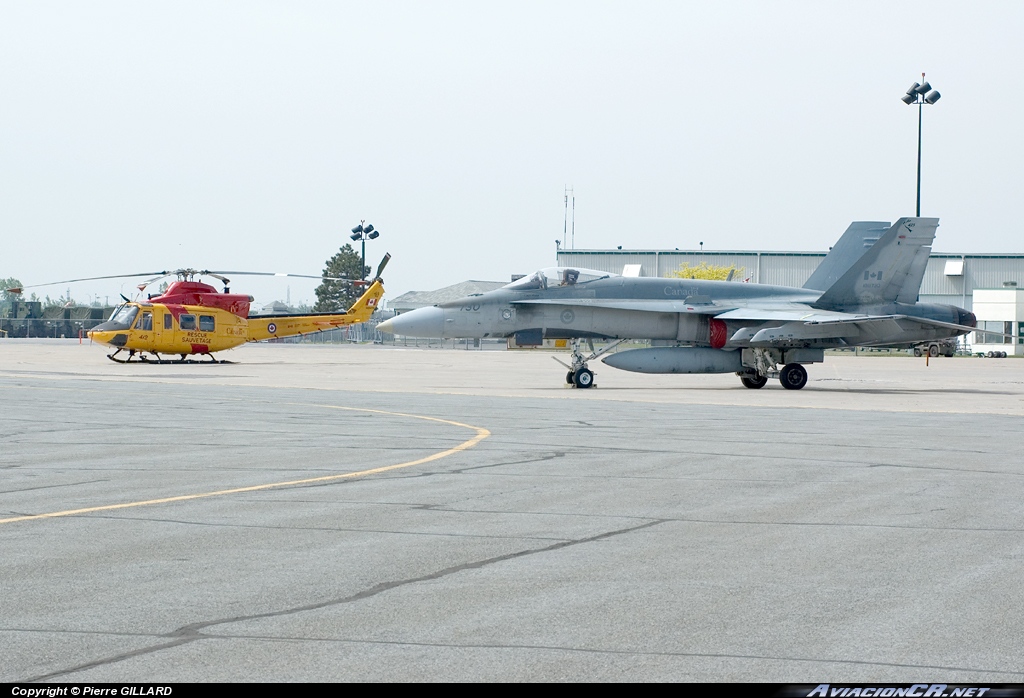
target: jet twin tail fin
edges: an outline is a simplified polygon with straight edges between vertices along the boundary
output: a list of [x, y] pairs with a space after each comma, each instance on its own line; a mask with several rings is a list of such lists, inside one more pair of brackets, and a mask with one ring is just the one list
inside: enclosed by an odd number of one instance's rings
[[850, 269], [891, 226], [891, 222], [859, 221], [850, 224], [847, 230], [831, 249], [802, 288], [825, 291]]
[[[900, 219], [892, 226], [835, 281], [830, 285], [813, 306], [822, 309], [838, 309], [852, 306], [873, 305], [896, 302], [915, 303], [917, 298], [938, 224], [938, 218], [923, 218], [907, 217]], [[849, 228], [840, 243], [852, 232]], [[849, 259], [838, 253], [837, 258]], [[851, 235], [851, 246], [855, 237]]]

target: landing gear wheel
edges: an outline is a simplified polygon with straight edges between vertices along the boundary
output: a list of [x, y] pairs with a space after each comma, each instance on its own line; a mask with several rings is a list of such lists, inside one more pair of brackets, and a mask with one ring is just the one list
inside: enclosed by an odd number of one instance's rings
[[798, 390], [804, 387], [807, 381], [807, 372], [802, 365], [795, 363], [785, 365], [780, 374], [780, 382], [783, 387], [790, 390]]
[[741, 382], [743, 386], [749, 389], [759, 389], [767, 385], [768, 377], [755, 374], [741, 375]]
[[566, 378], [566, 383], [569, 385], [574, 385], [574, 371], [571, 370], [567, 373]]
[[580, 389], [586, 389], [592, 387], [594, 374], [588, 368], [581, 368], [576, 371], [573, 376], [573, 384]]

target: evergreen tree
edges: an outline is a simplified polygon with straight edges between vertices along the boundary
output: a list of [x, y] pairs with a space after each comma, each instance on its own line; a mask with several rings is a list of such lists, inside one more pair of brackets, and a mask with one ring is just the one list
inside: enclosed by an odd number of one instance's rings
[[11, 277], [4, 279], [0, 279], [0, 300], [5, 301], [11, 301], [20, 300], [19, 294], [9, 293], [6, 289], [13, 288], [21, 288], [22, 284], [19, 280], [13, 277]]
[[[313, 308], [314, 312], [333, 312], [347, 310], [351, 305], [362, 293], [364, 289], [345, 281], [332, 281], [324, 280], [316, 290], [317, 302]], [[326, 277], [343, 278], [357, 280], [364, 278], [370, 271], [369, 267], [362, 268], [361, 257], [349, 244], [345, 244], [340, 251], [327, 261], [322, 275]]]

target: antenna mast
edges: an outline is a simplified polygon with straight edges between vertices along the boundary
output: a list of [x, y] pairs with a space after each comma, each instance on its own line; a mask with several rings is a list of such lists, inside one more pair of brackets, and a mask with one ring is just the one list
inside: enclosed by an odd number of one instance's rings
[[563, 244], [567, 242], [568, 207], [568, 196], [569, 190], [567, 184], [565, 187], [565, 193], [564, 200], [565, 208], [563, 224], [563, 235], [562, 240]]
[[[575, 217], [575, 200], [573, 188], [566, 185], [564, 198], [565, 208], [563, 227], [563, 244], [570, 249], [575, 249], [574, 241]], [[570, 196], [572, 200], [572, 209], [571, 232], [569, 228], [569, 206]], [[571, 237], [567, 236], [571, 233]]]

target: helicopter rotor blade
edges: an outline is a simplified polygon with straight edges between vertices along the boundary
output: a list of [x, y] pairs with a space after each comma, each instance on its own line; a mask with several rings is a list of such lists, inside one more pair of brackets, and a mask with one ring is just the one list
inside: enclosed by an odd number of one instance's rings
[[[264, 276], [300, 278], [347, 283], [357, 285], [368, 285], [367, 281], [360, 279], [345, 277], [336, 277], [275, 272], [223, 271], [184, 269], [177, 269], [136, 273], [87, 277], [15, 287], [0, 290], [19, 295], [26, 289], [90, 281], [120, 279], [143, 277], [152, 277], [138, 285], [141, 291], [153, 283], [167, 276], [177, 275], [181, 277], [195, 275], [206, 275], [214, 277], [226, 284], [231, 283], [225, 275]], [[386, 254], [377, 269], [376, 278], [379, 278], [392, 255]]]
[[138, 290], [139, 288], [140, 293], [145, 291], [148, 286], [162, 279], [172, 275], [177, 272], [167, 272], [159, 275], [146, 280], [137, 285]]
[[384, 257], [378, 267], [376, 273], [375, 278], [380, 279], [384, 269], [387, 265], [391, 257], [390, 253], [386, 253]]
[[195, 272], [196, 274], [210, 276], [222, 282], [225, 286], [226, 289], [230, 283], [230, 279], [222, 274], [228, 273], [235, 274], [235, 272], [216, 272], [208, 270], [204, 270]]
[[218, 274], [231, 275], [263, 276], [284, 277], [314, 279], [330, 281], [337, 281], [353, 283], [358, 283], [360, 280], [344, 277], [333, 277], [325, 276], [275, 272], [224, 271], [218, 271], [216, 272], [204, 271], [197, 273], [215, 276]]
[[74, 279], [23, 286], [18, 289], [5, 289], [11, 292], [19, 292], [27, 288], [36, 288], [55, 285], [88, 281], [128, 278], [159, 275], [157, 278], [175, 273], [174, 272], [162, 271], [158, 271], [141, 273], [91, 277]]

